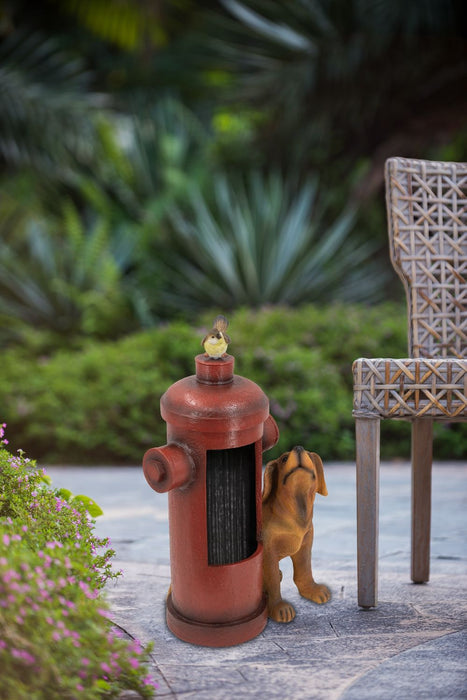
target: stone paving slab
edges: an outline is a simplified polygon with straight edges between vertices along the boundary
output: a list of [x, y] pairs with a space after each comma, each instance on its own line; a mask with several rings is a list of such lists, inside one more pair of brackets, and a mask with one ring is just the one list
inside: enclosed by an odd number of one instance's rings
[[55, 484], [93, 497], [105, 511], [97, 526], [98, 535], [110, 535], [117, 553], [117, 567], [123, 569], [124, 576], [107, 590], [114, 622], [144, 643], [154, 641], [154, 676], [159, 680], [159, 697], [190, 698], [216, 700], [258, 697], [321, 700], [392, 700], [396, 698], [467, 698], [467, 526], [467, 464], [442, 464], [434, 466], [431, 577], [429, 585], [410, 584], [410, 469], [406, 463], [383, 465], [381, 470], [379, 607], [369, 611], [358, 609], [356, 583], [355, 473], [353, 465], [324, 465], [329, 496], [317, 499], [315, 509], [315, 542], [312, 553], [315, 578], [331, 587], [332, 601], [320, 607], [300, 597], [293, 584], [290, 559], [282, 562], [284, 596], [296, 606], [297, 618], [287, 626], [270, 621], [262, 634], [248, 643], [224, 649], [211, 649], [187, 644], [174, 637], [165, 625], [165, 598], [170, 580], [166, 495], [154, 493], [146, 484], [140, 468], [49, 468]]
[[[414, 689], [416, 689], [416, 697], [422, 699], [467, 698], [466, 682], [467, 632], [463, 631], [446, 635], [416, 646], [385, 661], [374, 670], [368, 673], [362, 678], [354, 681], [351, 687], [341, 696], [342, 700], [374, 700], [374, 687], [378, 687], [378, 697], [386, 699], [414, 697]], [[427, 684], [427, 674], [430, 680]]]

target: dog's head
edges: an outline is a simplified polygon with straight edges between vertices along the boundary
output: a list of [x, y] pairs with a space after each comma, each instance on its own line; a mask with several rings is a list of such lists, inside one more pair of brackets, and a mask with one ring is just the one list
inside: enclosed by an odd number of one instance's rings
[[324, 496], [328, 494], [324, 476], [323, 464], [318, 454], [307, 451], [302, 446], [297, 446], [277, 459], [268, 463], [264, 474], [263, 503], [274, 497], [279, 489], [286, 488], [311, 490]]

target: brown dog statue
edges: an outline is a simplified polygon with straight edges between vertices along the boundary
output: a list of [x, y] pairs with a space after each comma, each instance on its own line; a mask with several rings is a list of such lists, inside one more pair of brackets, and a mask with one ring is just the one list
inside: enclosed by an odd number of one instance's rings
[[327, 492], [322, 462], [319, 456], [298, 446], [267, 464], [264, 476], [264, 484], [262, 500], [263, 534], [263, 584], [268, 600], [268, 616], [278, 622], [290, 622], [295, 616], [294, 606], [281, 598], [280, 585], [282, 575], [279, 568], [279, 561], [289, 555], [293, 561], [294, 581], [301, 595], [306, 598], [317, 603], [324, 603], [330, 599], [331, 593], [325, 585], [315, 583], [312, 575], [311, 562], [311, 551], [313, 539], [313, 506], [316, 493], [326, 496]]

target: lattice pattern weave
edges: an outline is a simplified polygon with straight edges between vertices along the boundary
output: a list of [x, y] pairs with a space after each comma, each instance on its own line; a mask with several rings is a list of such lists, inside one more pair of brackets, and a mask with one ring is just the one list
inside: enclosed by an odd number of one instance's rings
[[353, 363], [354, 383], [354, 407], [353, 416], [361, 418], [396, 418], [409, 419], [429, 417], [439, 420], [467, 420], [467, 360], [447, 359], [440, 358], [431, 360], [421, 359], [358, 359]]
[[390, 245], [392, 264], [405, 284], [408, 300], [409, 324], [409, 355], [416, 357], [466, 357], [467, 335], [467, 164], [391, 158], [386, 163], [386, 186]]

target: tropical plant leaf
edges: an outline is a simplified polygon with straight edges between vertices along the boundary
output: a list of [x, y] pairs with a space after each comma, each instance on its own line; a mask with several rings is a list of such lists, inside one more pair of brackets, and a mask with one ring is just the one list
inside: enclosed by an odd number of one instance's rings
[[[464, 31], [465, 7], [456, 0], [422, 0], [416, 2], [369, 0], [318, 0], [283, 3], [278, 0], [220, 0], [226, 12], [211, 15], [206, 40], [208, 56], [217, 58], [219, 67], [235, 77], [226, 88], [225, 96], [232, 109], [262, 109], [267, 118], [258, 137], [268, 163], [292, 162], [303, 171], [316, 168], [335, 172], [336, 165], [347, 175], [349, 164], [365, 156], [374, 158], [381, 173], [384, 158], [402, 148], [422, 153], [432, 147], [434, 137], [446, 140], [463, 126], [457, 116], [465, 111], [465, 83], [467, 76], [467, 45]], [[379, 185], [383, 180], [372, 175]]]
[[151, 7], [151, 3], [139, 2], [135, 0], [119, 0], [115, 1], [103, 0], [67, 0], [61, 3], [65, 10], [76, 17], [80, 23], [100, 38], [111, 42], [125, 50], [133, 50], [140, 47], [150, 40], [156, 45], [161, 46], [167, 42], [167, 36], [159, 17], [160, 7]]
[[2, 95], [2, 110], [0, 114], [0, 156], [9, 164], [17, 166], [32, 166], [51, 176], [71, 177], [73, 158], [89, 159], [93, 153], [94, 135], [93, 115], [96, 109], [102, 107], [105, 101], [103, 97], [89, 90], [90, 75], [81, 61], [62, 48], [57, 40], [45, 37], [41, 34], [17, 31], [0, 43], [0, 91]]
[[[118, 253], [114, 255], [112, 241], [109, 234], [109, 222], [97, 215], [87, 223], [69, 200], [65, 203], [63, 216], [57, 220], [47, 218], [37, 212], [23, 213], [18, 219], [15, 238], [9, 242], [4, 234], [6, 223], [0, 218], [0, 339], [19, 334], [29, 326], [45, 329], [69, 339], [83, 335], [98, 336], [122, 332], [131, 322], [131, 292], [126, 287], [125, 275], [133, 260], [134, 243], [124, 239], [123, 228], [116, 237]], [[129, 229], [126, 238], [132, 237]]]
[[218, 175], [213, 183], [212, 197], [206, 198], [199, 189], [192, 191], [189, 207], [172, 212], [170, 236], [159, 253], [158, 264], [173, 271], [167, 277], [166, 287], [160, 292], [160, 301], [175, 310], [213, 306], [224, 308], [286, 303], [294, 305], [309, 301], [329, 301], [344, 298], [350, 301], [378, 299], [387, 277], [372, 259], [376, 245], [359, 242], [353, 229], [354, 214], [348, 209], [331, 224], [326, 220], [325, 211], [317, 200], [318, 182], [312, 179], [298, 188], [289, 184], [276, 172], [265, 176], [253, 171], [245, 180]]
[[92, 518], [98, 517], [103, 515], [103, 511], [97, 503], [89, 497], [84, 495], [76, 495], [71, 499], [71, 503], [76, 502], [81, 503], [86, 509]]

